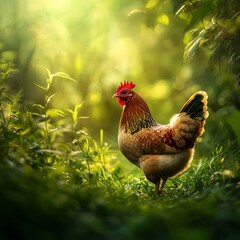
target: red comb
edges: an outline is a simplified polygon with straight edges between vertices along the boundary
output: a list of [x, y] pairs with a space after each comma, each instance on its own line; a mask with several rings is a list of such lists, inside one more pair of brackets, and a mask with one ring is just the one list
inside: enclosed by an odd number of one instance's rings
[[133, 89], [135, 86], [136, 85], [132, 82], [124, 81], [124, 83], [121, 82], [119, 86], [116, 91], [116, 93], [120, 92], [123, 88]]

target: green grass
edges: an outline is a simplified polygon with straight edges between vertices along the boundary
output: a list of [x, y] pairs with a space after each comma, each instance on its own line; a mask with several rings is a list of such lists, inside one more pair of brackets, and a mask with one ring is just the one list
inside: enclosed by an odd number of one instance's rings
[[122, 156], [117, 149], [113, 149], [104, 141], [104, 132], [100, 130], [98, 139], [92, 139], [87, 133], [86, 129], [79, 127], [80, 114], [82, 103], [78, 104], [72, 109], [51, 109], [51, 99], [55, 96], [51, 93], [51, 84], [53, 79], [60, 77], [71, 80], [67, 75], [60, 73], [52, 74], [48, 71], [47, 86], [39, 86], [43, 91], [44, 103], [38, 103], [28, 106], [23, 102], [21, 93], [12, 96], [8, 92], [6, 84], [3, 77], [0, 88], [1, 101], [0, 110], [1, 119], [0, 134], [0, 189], [1, 193], [0, 202], [0, 239], [130, 239], [238, 239], [240, 235], [240, 203], [239, 164], [240, 150], [238, 144], [229, 138], [226, 132], [220, 143], [211, 145], [211, 152], [206, 156], [195, 160], [190, 170], [180, 176], [171, 179], [167, 182], [164, 196], [155, 195], [153, 185], [147, 181], [141, 172], [130, 165]]

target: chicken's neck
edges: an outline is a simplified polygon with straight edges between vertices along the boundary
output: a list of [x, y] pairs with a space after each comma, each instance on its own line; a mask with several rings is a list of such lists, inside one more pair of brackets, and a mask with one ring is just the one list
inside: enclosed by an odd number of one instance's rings
[[136, 94], [132, 97], [131, 101], [124, 106], [120, 122], [120, 130], [124, 130], [125, 132], [129, 132], [133, 134], [139, 131], [144, 128], [149, 128], [157, 125], [157, 124], [153, 118], [149, 109], [149, 108], [146, 103], [140, 96]]

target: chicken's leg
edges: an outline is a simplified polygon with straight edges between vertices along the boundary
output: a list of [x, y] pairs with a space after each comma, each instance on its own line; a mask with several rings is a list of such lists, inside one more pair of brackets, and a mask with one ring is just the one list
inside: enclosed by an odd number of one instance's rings
[[162, 180], [159, 191], [159, 194], [162, 194], [163, 193], [163, 189], [166, 182], [168, 178], [162, 178]]
[[155, 185], [155, 189], [156, 193], [160, 195], [161, 194], [163, 194], [163, 189], [166, 182], [168, 178], [161, 178]]
[[155, 185], [155, 191], [158, 195], [159, 193], [159, 188], [161, 179], [159, 179], [159, 180]]

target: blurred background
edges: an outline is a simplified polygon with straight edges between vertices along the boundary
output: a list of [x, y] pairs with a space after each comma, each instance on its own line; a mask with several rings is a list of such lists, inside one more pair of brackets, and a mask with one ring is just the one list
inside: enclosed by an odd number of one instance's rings
[[[240, 101], [238, 85], [236, 81], [236, 74], [226, 65], [220, 66], [219, 61], [212, 59], [212, 49], [201, 47], [195, 51], [192, 59], [183, 59], [186, 52], [186, 46], [192, 41], [194, 34], [192, 21], [194, 16], [185, 12], [181, 16], [176, 15], [177, 5], [188, 1], [175, 1], [139, 0], [90, 0], [86, 1], [62, 0], [14, 0], [8, 1], [0, 0], [0, 65], [1, 71], [7, 68], [11, 69], [7, 82], [10, 91], [14, 94], [23, 89], [23, 99], [31, 107], [33, 103], [41, 103], [43, 99], [43, 92], [35, 84], [46, 85], [46, 72], [41, 66], [46, 67], [51, 73], [63, 72], [74, 78], [78, 82], [70, 82], [60, 78], [54, 80], [51, 91], [56, 94], [51, 103], [53, 108], [63, 109], [72, 108], [77, 104], [84, 102], [79, 115], [90, 117], [79, 120], [79, 128], [85, 128], [94, 137], [99, 135], [99, 130], [103, 129], [105, 136], [105, 140], [116, 147], [117, 139], [118, 124], [122, 108], [112, 96], [121, 81], [127, 80], [132, 81], [137, 85], [135, 89], [147, 102], [154, 117], [158, 122], [167, 123], [172, 115], [178, 112], [182, 105], [190, 95], [199, 90], [206, 90], [209, 96], [209, 108], [210, 116], [207, 122], [204, 143], [202, 149], [208, 150], [207, 144], [219, 141], [223, 133], [223, 128], [230, 132], [229, 138], [240, 140], [240, 131], [237, 126], [239, 118]], [[203, 10], [208, 8], [207, 4]]]

